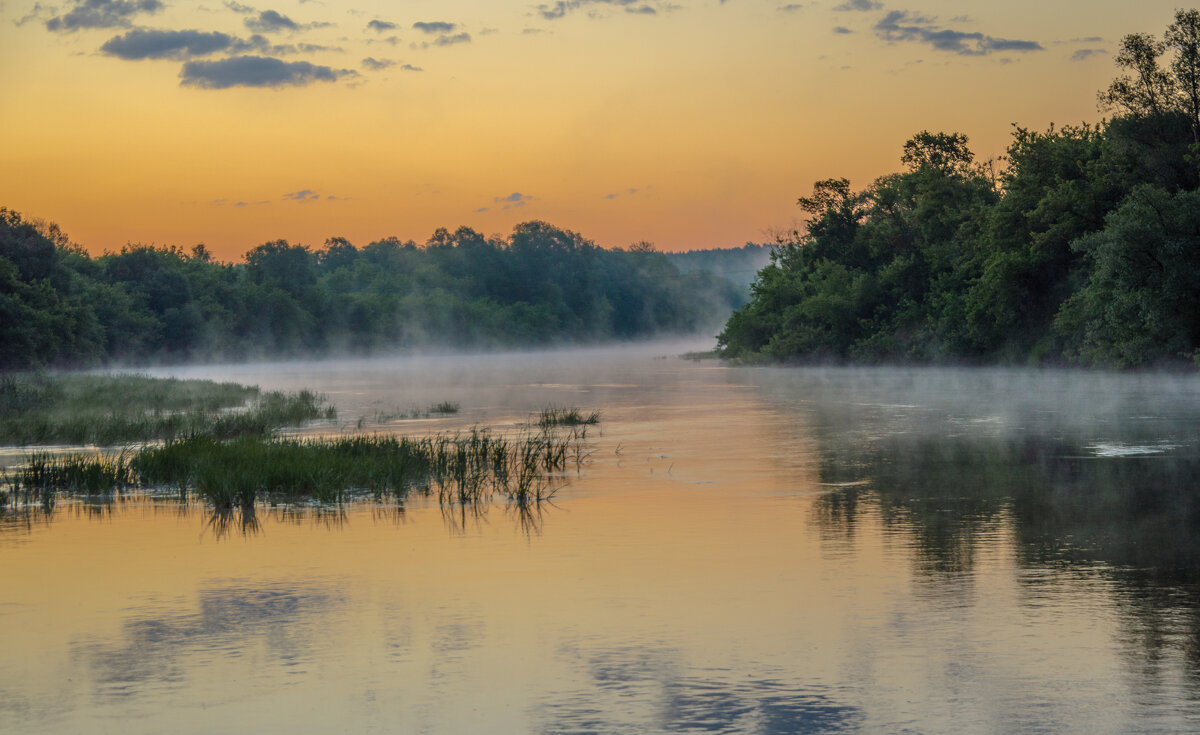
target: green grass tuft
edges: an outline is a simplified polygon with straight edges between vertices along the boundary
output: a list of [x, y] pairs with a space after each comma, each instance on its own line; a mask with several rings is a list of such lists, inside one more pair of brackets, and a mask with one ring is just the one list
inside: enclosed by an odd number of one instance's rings
[[577, 408], [562, 408], [551, 406], [541, 411], [537, 424], [542, 427], [567, 426], [581, 426], [599, 424], [601, 415], [597, 410], [586, 414]]
[[21, 374], [0, 377], [0, 445], [13, 446], [64, 444], [107, 446], [206, 434], [227, 438], [246, 435], [264, 436], [283, 426], [295, 426], [317, 418], [336, 419], [336, 411], [323, 397], [304, 390], [297, 394], [261, 393], [258, 388], [203, 380], [183, 380], [132, 375], [57, 375]]

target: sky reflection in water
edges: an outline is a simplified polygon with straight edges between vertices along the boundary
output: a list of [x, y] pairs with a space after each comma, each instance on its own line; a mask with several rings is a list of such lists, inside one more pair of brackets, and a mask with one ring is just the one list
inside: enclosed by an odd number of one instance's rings
[[0, 521], [0, 646], [0, 713], [22, 731], [397, 730], [435, 732], [932, 732], [1194, 730], [1200, 720], [1200, 384], [1190, 378], [984, 371], [734, 369], [656, 358], [662, 351], [494, 358], [487, 366], [460, 358], [206, 370], [218, 378], [328, 390], [351, 421], [393, 403], [460, 399], [464, 417], [405, 425], [405, 430], [442, 430], [479, 423], [509, 427], [549, 403], [602, 410], [592, 463], [532, 519], [499, 507], [477, 516], [446, 514], [418, 498], [403, 508], [353, 505], [335, 512], [263, 508], [250, 526], [165, 502], [119, 502], [98, 511], [65, 502], [51, 516], [10, 514]]

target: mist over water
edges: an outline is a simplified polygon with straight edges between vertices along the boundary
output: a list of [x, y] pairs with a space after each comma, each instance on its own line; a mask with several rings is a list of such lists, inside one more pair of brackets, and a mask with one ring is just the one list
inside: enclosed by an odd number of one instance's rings
[[[1191, 732], [1200, 724], [1200, 385], [1192, 376], [1006, 370], [737, 368], [676, 358], [710, 343], [659, 343], [624, 348], [174, 368], [156, 373], [323, 391], [339, 408], [339, 425], [311, 431], [431, 433], [482, 426], [511, 431], [549, 404], [602, 411], [589, 462], [529, 524], [499, 505], [480, 516], [447, 517], [435, 504], [417, 499], [402, 510], [364, 502], [333, 509], [262, 508], [254, 529], [214, 528], [204, 507], [131, 500], [100, 510], [65, 502], [50, 516], [0, 518], [0, 647], [0, 714], [20, 732], [114, 731], [749, 732]], [[458, 414], [397, 419], [403, 409], [458, 401]]]

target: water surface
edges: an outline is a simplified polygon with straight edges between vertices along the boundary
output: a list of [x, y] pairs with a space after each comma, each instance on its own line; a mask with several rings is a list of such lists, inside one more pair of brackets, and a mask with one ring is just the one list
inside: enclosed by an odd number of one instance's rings
[[[683, 345], [651, 345], [625, 350], [189, 368], [164, 373], [324, 391], [340, 408], [339, 424], [310, 431], [443, 431], [483, 424], [509, 430], [549, 403], [603, 411], [589, 464], [540, 513], [524, 516], [498, 505], [482, 516], [448, 513], [418, 498], [401, 507], [357, 503], [338, 508], [262, 508], [252, 528], [214, 523], [204, 507], [163, 500], [62, 504], [51, 514], [8, 514], [0, 523], [0, 719], [15, 732], [952, 732], [1184, 732], [1200, 730], [1200, 382], [1192, 378], [1021, 371], [751, 369], [675, 359]], [[462, 404], [458, 415], [412, 420], [389, 416], [446, 400]]]

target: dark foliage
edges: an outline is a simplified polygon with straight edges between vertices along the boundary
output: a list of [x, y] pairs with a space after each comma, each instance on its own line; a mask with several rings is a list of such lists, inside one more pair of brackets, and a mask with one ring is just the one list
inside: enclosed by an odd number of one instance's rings
[[723, 355], [751, 359], [878, 362], [1059, 363], [1129, 367], [1181, 363], [1195, 359], [1200, 347], [1200, 102], [1200, 12], [1179, 10], [1162, 43], [1149, 36], [1127, 36], [1116, 61], [1125, 72], [1100, 96], [1103, 104], [1122, 113], [1104, 124], [1034, 131], [1016, 127], [1003, 171], [975, 164], [964, 134], [920, 132], [903, 147], [904, 172], [884, 177], [859, 193], [844, 178], [821, 181], [798, 204], [812, 215], [806, 232], [781, 243], [755, 281], [750, 302], [734, 313], [718, 340]]
[[715, 329], [741, 299], [737, 286], [708, 272], [681, 273], [664, 255], [646, 247], [607, 251], [576, 234], [538, 221], [518, 225], [509, 239], [489, 239], [471, 229], [437, 230], [424, 246], [388, 238], [359, 249], [340, 237], [329, 240], [319, 251], [280, 240], [260, 245], [247, 253], [244, 264], [218, 264], [202, 245], [191, 250], [132, 246], [92, 259], [51, 225], [26, 221], [17, 213], [0, 208], [0, 369], [93, 364], [115, 360], [143, 362], [372, 351], [423, 346], [476, 347], [527, 346], [600, 340], [631, 339]]

